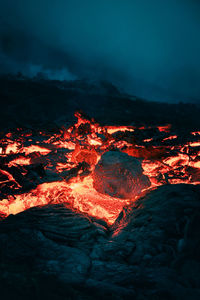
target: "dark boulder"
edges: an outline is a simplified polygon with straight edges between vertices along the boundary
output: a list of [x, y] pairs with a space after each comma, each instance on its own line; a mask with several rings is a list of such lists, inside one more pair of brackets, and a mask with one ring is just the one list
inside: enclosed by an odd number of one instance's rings
[[143, 189], [150, 186], [150, 182], [147, 176], [145, 176], [139, 160], [125, 153], [117, 151], [110, 151], [103, 154], [100, 160], [96, 166], [93, 174], [94, 186], [97, 191], [104, 194], [108, 194], [111, 196], [121, 198], [132, 198], [140, 194]]

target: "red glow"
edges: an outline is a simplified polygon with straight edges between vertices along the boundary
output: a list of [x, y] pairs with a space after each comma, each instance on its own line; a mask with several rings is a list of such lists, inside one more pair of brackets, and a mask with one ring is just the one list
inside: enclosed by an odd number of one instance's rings
[[[114, 222], [124, 205], [135, 201], [135, 198], [125, 199], [114, 198], [108, 195], [99, 193], [94, 189], [93, 184], [92, 173], [103, 153], [112, 149], [117, 149], [141, 160], [144, 174], [148, 176], [151, 182], [151, 188], [159, 185], [177, 183], [190, 183], [195, 184], [200, 183], [200, 131], [191, 132], [192, 139], [183, 145], [176, 144], [178, 138], [178, 134], [171, 133], [171, 125], [157, 126], [157, 132], [161, 135], [155, 136], [146, 136], [150, 127], [112, 126], [101, 126], [93, 120], [89, 120], [81, 115], [80, 113], [76, 113], [77, 123], [68, 128], [62, 127], [59, 133], [51, 134], [39, 131], [37, 136], [33, 138], [32, 133], [23, 133], [22, 129], [18, 130], [18, 135], [8, 132], [0, 142], [0, 155], [6, 158], [5, 163], [1, 168], [0, 173], [0, 185], [3, 191], [5, 186], [10, 189], [11, 193], [9, 194], [4, 193], [4, 196], [0, 202], [0, 215], [16, 214], [33, 206], [42, 205], [50, 203], [69, 203], [75, 208], [92, 216], [105, 219], [110, 225]], [[38, 183], [37, 187], [25, 193], [20, 190], [23, 187], [18, 182], [17, 176], [14, 170], [18, 170], [25, 179], [28, 173], [28, 169], [29, 165], [34, 166], [41, 163], [46, 173], [44, 178], [37, 177]], [[134, 137], [136, 130], [141, 132], [141, 141]], [[35, 180], [30, 178], [28, 176], [28, 180]], [[171, 142], [174, 146], [169, 146]], [[155, 130], [155, 126], [151, 129]]]
[[192, 135], [197, 136], [195, 135], [200, 135], [200, 131], [195, 131], [197, 132], [191, 132]]
[[134, 130], [134, 128], [129, 126], [107, 126], [105, 127], [106, 129], [108, 134], [112, 134], [119, 131], [125, 132], [126, 131], [133, 132]]
[[168, 125], [162, 126], [158, 126], [158, 130], [161, 132], [166, 132], [166, 133], [170, 132], [171, 126], [169, 123]]
[[24, 156], [20, 157], [19, 157], [9, 162], [8, 167], [19, 165], [30, 165], [31, 161], [31, 159], [26, 157], [22, 157]]
[[168, 137], [163, 139], [163, 141], [176, 139], [178, 137], [175, 135], [171, 136]]

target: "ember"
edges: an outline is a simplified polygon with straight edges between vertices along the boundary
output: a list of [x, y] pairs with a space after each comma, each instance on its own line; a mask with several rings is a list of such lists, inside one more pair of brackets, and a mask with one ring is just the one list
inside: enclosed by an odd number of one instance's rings
[[[160, 126], [152, 128], [124, 126], [101, 126], [93, 120], [89, 120], [80, 113], [74, 114], [78, 119], [77, 123], [67, 128], [61, 127], [59, 132], [52, 133], [37, 131], [25, 133], [22, 128], [14, 132], [8, 132], [0, 141], [0, 157], [1, 161], [0, 180], [1, 191], [0, 196], [0, 215], [5, 217], [9, 215], [18, 213], [31, 207], [51, 203], [66, 203], [80, 211], [104, 220], [111, 224], [113, 223], [125, 205], [134, 201], [141, 193], [150, 188], [166, 184], [188, 183], [195, 184], [200, 183], [200, 137], [199, 132], [193, 132], [185, 137], [184, 143], [179, 141], [179, 136], [170, 125]], [[128, 157], [135, 157], [135, 163], [139, 169], [135, 172], [136, 176], [143, 176], [143, 183], [132, 179], [125, 176], [118, 165], [117, 160], [113, 168], [122, 176], [125, 181], [129, 178], [129, 183], [124, 181], [124, 187], [120, 190], [113, 186], [114, 192], [106, 192], [106, 186], [105, 179], [109, 182], [111, 189], [114, 174], [108, 172], [111, 177], [106, 179], [100, 173], [93, 175], [103, 154], [111, 150], [118, 152]]]

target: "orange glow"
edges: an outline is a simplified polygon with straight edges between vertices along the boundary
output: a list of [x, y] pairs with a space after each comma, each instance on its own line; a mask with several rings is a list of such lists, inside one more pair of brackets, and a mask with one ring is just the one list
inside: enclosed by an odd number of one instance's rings
[[200, 142], [193, 142], [189, 144], [191, 147], [200, 147]]
[[130, 126], [105, 126], [106, 129], [108, 134], [112, 134], [119, 131], [125, 132], [126, 131], [133, 132], [134, 130], [134, 128]]
[[0, 181], [0, 185], [2, 183], [11, 182], [15, 183], [17, 187], [21, 187], [18, 183], [10, 173], [4, 170], [0, 170], [0, 175], [2, 175], [8, 178], [2, 181]]
[[5, 154], [16, 153], [20, 150], [18, 150], [19, 144], [20, 143], [15, 142], [11, 144], [8, 144], [8, 145], [5, 152], [7, 153]]
[[161, 132], [166, 132], [166, 133], [170, 132], [171, 126], [171, 124], [167, 124], [169, 125], [162, 126], [158, 126], [158, 130]]
[[25, 152], [26, 156], [27, 155], [34, 152], [38, 152], [42, 155], [45, 155], [49, 153], [50, 152], [52, 151], [46, 148], [42, 147], [41, 147], [37, 145], [32, 145], [28, 147], [24, 147], [22, 151]]
[[191, 132], [192, 135], [197, 136], [195, 135], [200, 135], [200, 131], [195, 131], [197, 132]]
[[176, 139], [177, 137], [175, 134], [174, 136], [170, 136], [168, 137], [163, 139], [163, 141]]
[[31, 159], [26, 157], [22, 157], [24, 156], [17, 158], [13, 160], [10, 162], [9, 161], [8, 167], [14, 166], [17, 165], [30, 165], [31, 163]]
[[176, 166], [183, 165], [183, 166], [188, 165], [189, 161], [189, 157], [186, 155], [182, 154], [178, 154], [178, 155], [174, 157], [170, 157], [162, 161], [166, 164], [172, 167]]
[[145, 139], [144, 142], [150, 142], [154, 139], [152, 138], [148, 139]]
[[[141, 161], [144, 174], [148, 176], [151, 183], [151, 188], [165, 184], [187, 183], [196, 184], [200, 183], [200, 131], [191, 132], [190, 138], [185, 145], [176, 144], [179, 136], [171, 132], [171, 125], [158, 126], [154, 138], [155, 127], [111, 126], [101, 126], [93, 120], [89, 120], [79, 112], [75, 114], [78, 122], [67, 128], [62, 126], [59, 132], [53, 133], [38, 131], [38, 135], [33, 136], [31, 132], [23, 133], [22, 129], [18, 130], [17, 136], [9, 132], [5, 136], [0, 142], [0, 154], [5, 161], [0, 172], [0, 187], [6, 187], [12, 193], [4, 194], [0, 201], [0, 213], [6, 216], [18, 213], [34, 206], [43, 205], [51, 203], [67, 203], [81, 212], [87, 213], [92, 216], [103, 219], [109, 224], [113, 223], [124, 206], [134, 201], [135, 197], [128, 199], [121, 199], [97, 192], [93, 186], [92, 173], [103, 153], [112, 149], [121, 151], [137, 158]], [[37, 187], [25, 193], [21, 192], [22, 186], [18, 182], [16, 170], [27, 180], [34, 181], [35, 175], [39, 183]], [[40, 172], [37, 177], [37, 165], [42, 166]], [[31, 165], [30, 179], [28, 175], [28, 165]], [[36, 170], [31, 170], [32, 166], [36, 166]], [[137, 139], [140, 131], [141, 138]], [[167, 145], [163, 141], [168, 141]], [[119, 134], [114, 135], [117, 131]]]

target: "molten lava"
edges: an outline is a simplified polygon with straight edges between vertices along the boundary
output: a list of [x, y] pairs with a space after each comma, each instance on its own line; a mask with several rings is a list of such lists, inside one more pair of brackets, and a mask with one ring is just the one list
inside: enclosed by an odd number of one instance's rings
[[136, 200], [135, 196], [125, 199], [117, 198], [99, 192], [94, 188], [92, 175], [97, 164], [105, 152], [112, 150], [117, 150], [137, 158], [140, 162], [144, 171], [144, 175], [148, 176], [152, 188], [159, 185], [182, 183], [200, 184], [200, 131], [192, 132], [183, 140], [170, 124], [156, 127], [116, 126], [101, 126], [93, 120], [89, 120], [80, 113], [76, 113], [77, 123], [67, 128], [63, 126], [55, 133], [37, 131], [31, 132], [24, 129], [18, 129], [12, 132], [7, 132], [0, 140], [0, 159], [1, 163], [0, 172], [0, 216], [6, 217], [11, 214], [15, 214], [34, 206], [43, 205], [51, 203], [70, 203], [72, 207], [97, 218], [102, 218], [110, 224], [114, 222], [124, 206]]

